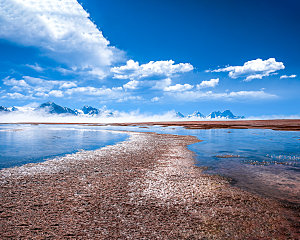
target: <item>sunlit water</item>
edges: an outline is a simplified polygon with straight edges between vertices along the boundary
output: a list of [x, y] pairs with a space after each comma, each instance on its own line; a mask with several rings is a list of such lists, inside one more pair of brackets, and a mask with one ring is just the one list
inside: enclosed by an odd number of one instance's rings
[[195, 136], [203, 142], [190, 145], [188, 148], [196, 153], [196, 165], [205, 169], [205, 173], [222, 175], [229, 178], [232, 184], [248, 191], [290, 202], [300, 204], [300, 132], [294, 131], [275, 131], [267, 129], [209, 129], [205, 130], [197, 129], [185, 129], [181, 127], [163, 127], [155, 126], [150, 128], [138, 127], [122, 127], [122, 129], [147, 132], [152, 131], [159, 133], [164, 133]]
[[40, 125], [36, 126], [24, 125], [0, 125], [0, 169], [9, 167], [18, 166], [28, 163], [40, 162], [54, 157], [77, 152], [80, 150], [94, 150], [108, 145], [112, 145], [118, 142], [126, 140], [128, 136], [127, 134], [113, 133], [113, 132], [87, 128], [80, 128], [64, 126], [44, 126]]
[[91, 150], [122, 141], [129, 137], [125, 134], [119, 134], [102, 130], [127, 130], [132, 131], [165, 133], [195, 136], [203, 141], [189, 146], [189, 149], [196, 153], [196, 165], [205, 169], [205, 173], [222, 175], [229, 178], [233, 184], [246, 190], [282, 200], [300, 204], [300, 133], [293, 131], [277, 131], [261, 129], [229, 129], [190, 130], [179, 127], [164, 127], [154, 126], [149, 128], [133, 127], [118, 127], [66, 126], [50, 126], [9, 125], [0, 127], [0, 168], [21, 165], [30, 162], [38, 162], [56, 156], [74, 152], [82, 149]]

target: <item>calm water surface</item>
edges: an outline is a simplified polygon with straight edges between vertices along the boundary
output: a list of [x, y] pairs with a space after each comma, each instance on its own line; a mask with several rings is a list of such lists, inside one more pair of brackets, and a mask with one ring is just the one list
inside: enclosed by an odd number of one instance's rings
[[118, 142], [126, 140], [128, 136], [127, 134], [114, 133], [97, 129], [65, 126], [47, 126], [39, 125], [35, 126], [27, 125], [0, 125], [0, 169], [9, 167], [18, 166], [28, 163], [40, 162], [50, 158], [76, 152], [80, 150], [94, 150], [108, 145], [112, 145]]
[[127, 130], [132, 131], [165, 133], [195, 136], [203, 141], [189, 146], [189, 148], [196, 153], [196, 165], [205, 168], [207, 173], [221, 175], [230, 178], [233, 184], [246, 190], [290, 202], [300, 204], [300, 133], [293, 131], [277, 131], [261, 129], [229, 129], [189, 130], [179, 127], [164, 127], [154, 126], [149, 128], [131, 127], [106, 127], [70, 126], [51, 126], [7, 125], [0, 127], [0, 168], [15, 166], [31, 162], [38, 162], [56, 156], [75, 152], [81, 149], [91, 150], [122, 141], [129, 137], [125, 134], [113, 133], [104, 130]]
[[154, 131], [158, 133], [166, 133], [184, 135], [192, 135], [203, 141], [198, 143], [190, 145], [188, 148], [196, 153], [196, 165], [204, 168], [206, 173], [222, 175], [229, 178], [234, 185], [246, 190], [293, 203], [300, 204], [300, 133], [296, 131], [275, 131], [267, 129], [210, 129], [206, 130], [196, 129], [185, 129], [181, 127], [161, 127], [155, 126], [150, 128], [130, 127], [123, 127], [123, 129], [138, 131]]

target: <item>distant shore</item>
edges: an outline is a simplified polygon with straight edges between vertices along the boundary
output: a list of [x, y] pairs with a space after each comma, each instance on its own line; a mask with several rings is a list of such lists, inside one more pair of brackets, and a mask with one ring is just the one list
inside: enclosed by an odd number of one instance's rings
[[90, 239], [225, 239], [297, 239], [297, 216], [280, 205], [276, 201], [243, 191], [230, 185], [226, 178], [204, 174], [201, 168], [194, 166], [194, 154], [187, 149], [187, 145], [198, 142], [196, 137], [149, 133], [130, 133], [130, 140], [94, 151], [84, 151], [41, 163], [0, 170], [0, 239], [36, 238], [57, 239], [75, 238]]
[[208, 121], [180, 121], [142, 122], [115, 123], [69, 123], [45, 122], [27, 122], [5, 123], [0, 123], [1, 124], [47, 124], [58, 125], [62, 124], [67, 125], [75, 125], [100, 126], [110, 126], [108, 125], [117, 126], [152, 126], [156, 125], [165, 126], [182, 126], [188, 129], [250, 129], [268, 129], [284, 131], [300, 131], [300, 119], [276, 119], [274, 120], [220, 120], [216, 121], [212, 120]]

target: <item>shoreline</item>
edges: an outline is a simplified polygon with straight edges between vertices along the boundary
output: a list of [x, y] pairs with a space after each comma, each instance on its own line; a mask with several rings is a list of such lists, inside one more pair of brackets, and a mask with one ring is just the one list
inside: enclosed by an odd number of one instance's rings
[[266, 239], [297, 239], [296, 227], [286, 217], [294, 217], [276, 201], [253, 194], [231, 186], [227, 180], [219, 176], [204, 174], [201, 169], [195, 166], [194, 154], [186, 146], [200, 141], [196, 137], [165, 134], [129, 132], [129, 140], [92, 151], [85, 151], [67, 155], [59, 159], [7, 169], [0, 170], [1, 201], [0, 220], [2, 228], [0, 235], [2, 239], [16, 238], [41, 237], [52, 239], [79, 238], [100, 239], [108, 238], [149, 239], [184, 239], [188, 238], [229, 239], [261, 238]]
[[276, 119], [272, 120], [223, 120], [213, 121], [215, 120], [207, 121], [173, 121], [151, 122], [140, 122], [132, 123], [134, 122], [122, 123], [79, 123], [81, 122], [68, 123], [60, 122], [62, 123], [52, 122], [27, 122], [5, 123], [0, 123], [4, 125], [9, 124], [18, 124], [41, 125], [75, 125], [98, 126], [153, 126], [157, 125], [165, 127], [172, 126], [181, 126], [187, 129], [269, 129], [281, 131], [300, 131], [300, 119]]

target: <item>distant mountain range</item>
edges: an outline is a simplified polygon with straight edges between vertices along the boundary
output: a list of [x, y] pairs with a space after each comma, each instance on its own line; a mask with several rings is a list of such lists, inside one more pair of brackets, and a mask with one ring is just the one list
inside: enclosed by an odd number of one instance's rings
[[53, 102], [47, 102], [42, 104], [35, 108], [13, 107], [9, 108], [1, 106], [0, 107], [0, 112], [6, 112], [4, 113], [14, 112], [18, 112], [39, 111], [43, 111], [50, 114], [56, 114], [73, 115], [77, 116], [82, 115], [94, 116], [99, 115], [107, 117], [109, 116], [114, 117], [115, 113], [105, 108], [101, 109], [99, 109], [89, 106], [85, 106], [80, 109], [73, 109], [66, 107], [61, 106]]
[[192, 114], [185, 116], [182, 113], [178, 112], [177, 111], [176, 116], [180, 118], [195, 119], [199, 118], [206, 119], [243, 119], [246, 117], [242, 116], [235, 116], [230, 110], [226, 110], [222, 112], [220, 111], [215, 111], [206, 116], [201, 113], [198, 111], [196, 111]]
[[[53, 102], [46, 102], [35, 108], [29, 108], [29, 110], [34, 111], [42, 111], [46, 112], [50, 114], [60, 114], [80, 116], [80, 115], [89, 116], [115, 117], [117, 114], [117, 112], [113, 112], [105, 108], [103, 109], [99, 109], [89, 106], [85, 106], [80, 109], [73, 109], [66, 107], [60, 106]], [[176, 112], [176, 117], [183, 119], [192, 119], [190, 120], [197, 119], [243, 119], [243, 116], [236, 116], [229, 110], [222, 111], [224, 112], [219, 111], [215, 111], [206, 116], [200, 112], [196, 111], [192, 114], [186, 116], [180, 112]], [[0, 112], [6, 113], [13, 112], [18, 112], [16, 111], [24, 112], [24, 107], [14, 107], [8, 108], [0, 105]], [[28, 112], [28, 108], [27, 109]]]

